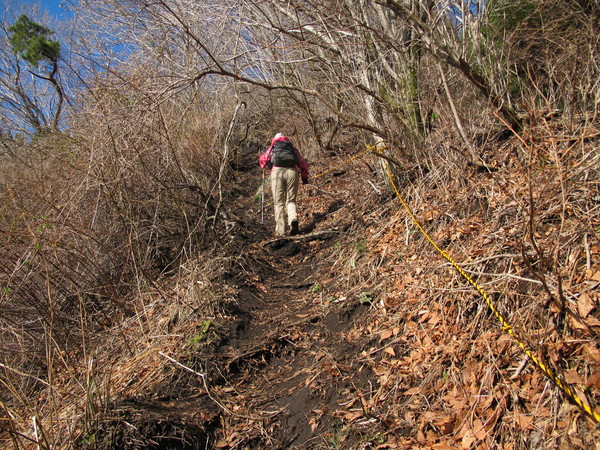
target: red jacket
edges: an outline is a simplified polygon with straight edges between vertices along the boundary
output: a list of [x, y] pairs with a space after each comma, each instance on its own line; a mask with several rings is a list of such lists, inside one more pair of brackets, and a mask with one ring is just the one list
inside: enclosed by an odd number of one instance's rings
[[[270, 145], [266, 151], [259, 157], [259, 164], [262, 169], [266, 168], [271, 159], [272, 149], [275, 142], [280, 141], [285, 141], [289, 142], [288, 138], [284, 136], [277, 138], [272, 140]], [[307, 162], [305, 159], [297, 149], [294, 150], [296, 154], [298, 163], [296, 167], [300, 172], [301, 178], [309, 178], [309, 167]]]

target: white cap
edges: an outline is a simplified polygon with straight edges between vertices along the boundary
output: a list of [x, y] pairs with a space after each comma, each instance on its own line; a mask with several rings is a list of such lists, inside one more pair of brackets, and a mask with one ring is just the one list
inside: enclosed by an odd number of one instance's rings
[[280, 138], [285, 136], [281, 133], [277, 133], [274, 137], [273, 139], [277, 139]]

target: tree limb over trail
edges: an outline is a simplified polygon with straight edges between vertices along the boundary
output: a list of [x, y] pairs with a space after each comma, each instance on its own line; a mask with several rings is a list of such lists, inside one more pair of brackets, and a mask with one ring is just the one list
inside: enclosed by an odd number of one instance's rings
[[304, 234], [300, 234], [293, 236], [282, 236], [275, 239], [270, 240], [263, 243], [263, 247], [277, 247], [286, 243], [294, 241], [304, 241], [308, 242], [316, 240], [329, 240], [340, 233], [340, 231], [334, 230], [324, 230], [316, 232]]
[[285, 90], [297, 92], [309, 95], [316, 98], [334, 114], [340, 119], [343, 120], [348, 127], [356, 128], [371, 132], [379, 136], [386, 136], [385, 131], [373, 125], [355, 121], [346, 114], [341, 111], [319, 92], [313, 89], [304, 88], [300, 86], [284, 84], [272, 84], [241, 75], [227, 70], [223, 68], [217, 69], [210, 69], [200, 72], [192, 81], [192, 83], [199, 81], [205, 77], [211, 75], [217, 75], [235, 79], [239, 81], [269, 90]]

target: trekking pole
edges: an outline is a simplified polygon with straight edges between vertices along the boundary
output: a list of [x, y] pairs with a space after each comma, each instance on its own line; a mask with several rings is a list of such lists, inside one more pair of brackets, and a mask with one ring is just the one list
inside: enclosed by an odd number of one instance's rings
[[264, 224], [264, 192], [265, 172], [263, 168], [262, 173], [261, 192], [261, 224]]

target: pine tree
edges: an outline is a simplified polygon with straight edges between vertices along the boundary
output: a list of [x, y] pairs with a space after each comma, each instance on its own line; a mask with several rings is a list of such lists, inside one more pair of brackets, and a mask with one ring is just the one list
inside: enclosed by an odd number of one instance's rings
[[12, 34], [9, 39], [14, 52], [20, 55], [26, 61], [34, 67], [38, 67], [39, 62], [44, 59], [48, 60], [50, 63], [55, 64], [60, 56], [60, 43], [50, 39], [50, 35], [55, 34], [50, 29], [30, 20], [26, 15], [21, 15], [15, 24], [7, 29]]
[[9, 40], [13, 51], [34, 68], [38, 68], [40, 62], [45, 61], [50, 64], [49, 70], [46, 74], [42, 75], [32, 72], [34, 75], [51, 83], [56, 91], [58, 96], [57, 108], [54, 112], [54, 117], [52, 126], [53, 130], [58, 128], [58, 123], [62, 108], [64, 94], [61, 86], [56, 77], [58, 70], [58, 63], [61, 47], [59, 42], [51, 39], [50, 36], [55, 33], [48, 28], [33, 21], [26, 15], [21, 15], [15, 23], [7, 29], [11, 34]]

